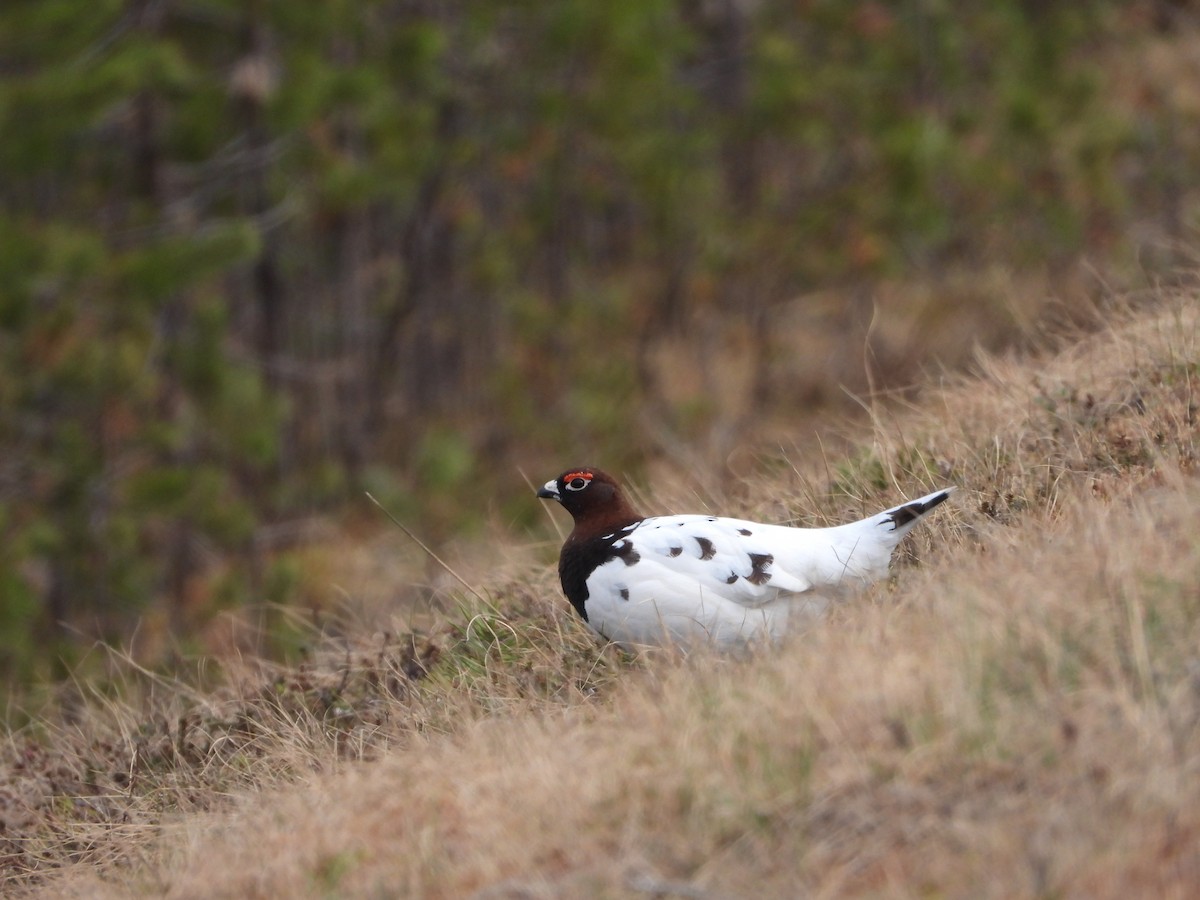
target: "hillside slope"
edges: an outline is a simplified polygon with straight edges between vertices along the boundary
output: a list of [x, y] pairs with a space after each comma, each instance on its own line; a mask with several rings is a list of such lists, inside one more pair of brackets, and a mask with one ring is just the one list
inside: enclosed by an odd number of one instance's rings
[[[128, 796], [125, 824], [81, 815], [39, 835], [41, 853], [10, 881], [48, 895], [211, 897], [338, 896], [514, 897], [871, 895], [1185, 897], [1200, 892], [1200, 563], [1197, 398], [1200, 379], [1200, 316], [1191, 297], [1115, 317], [1111, 327], [1045, 359], [985, 359], [972, 379], [925, 390], [919, 408], [878, 416], [875, 432], [851, 461], [796, 460], [746, 485], [748, 500], [729, 513], [805, 520], [836, 519], [950, 482], [962, 490], [914, 536], [893, 578], [779, 648], [747, 658], [627, 658], [596, 649], [557, 596], [548, 550], [528, 553], [529, 578], [479, 587], [490, 595], [469, 625], [416, 641], [404, 654], [370, 656], [366, 634], [298, 672], [276, 673], [236, 754], [237, 729], [217, 730], [230, 697], [161, 698], [172, 710], [200, 708], [207, 744], [178, 733], [174, 750], [103, 796]], [[138, 741], [128, 711], [98, 710], [73, 730], [108, 727], [112, 742]], [[323, 712], [288, 701], [325, 690]]]

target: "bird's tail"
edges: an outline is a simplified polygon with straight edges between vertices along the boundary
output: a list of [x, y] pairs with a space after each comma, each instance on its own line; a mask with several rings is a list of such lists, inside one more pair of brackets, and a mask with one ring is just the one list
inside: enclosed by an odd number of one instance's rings
[[954, 488], [949, 487], [897, 506], [864, 520], [860, 524], [870, 526], [872, 531], [883, 529], [896, 544], [923, 518], [950, 496]]
[[850, 576], [869, 582], [886, 576], [892, 553], [903, 538], [915, 525], [949, 497], [953, 489], [947, 488], [899, 505], [862, 520], [828, 529], [833, 560], [825, 574], [832, 583], [838, 583]]

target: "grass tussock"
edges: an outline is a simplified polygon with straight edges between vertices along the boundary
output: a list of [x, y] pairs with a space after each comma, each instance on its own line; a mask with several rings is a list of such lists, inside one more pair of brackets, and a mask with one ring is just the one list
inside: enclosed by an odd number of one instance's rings
[[981, 359], [976, 376], [924, 391], [920, 407], [877, 414], [875, 433], [848, 460], [767, 460], [732, 512], [806, 524], [848, 517], [950, 482], [962, 489], [912, 540], [897, 574], [782, 646], [741, 658], [653, 656], [632, 660], [595, 645], [560, 601], [547, 555], [531, 549], [518, 577], [496, 584], [426, 636], [364, 635], [322, 644], [300, 668], [232, 672], [224, 692], [188, 694], [184, 685], [143, 684], [143, 702], [86, 703], [71, 721], [45, 721], [9, 737], [0, 796], [7, 885], [52, 895], [212, 897], [420, 895], [438, 897], [914, 895], [990, 896], [1193, 897], [1200, 886], [1200, 531], [1196, 527], [1200, 316], [1189, 300], [1115, 317], [1110, 329], [1040, 359]]

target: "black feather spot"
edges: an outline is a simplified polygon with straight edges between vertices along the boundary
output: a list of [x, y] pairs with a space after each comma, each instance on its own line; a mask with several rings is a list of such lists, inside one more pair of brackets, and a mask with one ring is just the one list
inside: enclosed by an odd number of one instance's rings
[[674, 557], [678, 557], [683, 551], [683, 546], [673, 546], [669, 548], [669, 556]]
[[774, 558], [772, 554], [763, 554], [751, 553], [750, 557], [752, 568], [750, 575], [747, 576], [747, 580], [753, 584], [758, 585], [763, 585], [770, 581], [771, 577], [770, 573], [766, 572], [766, 567], [772, 565]]
[[725, 580], [725, 584], [732, 584], [736, 582], [738, 578], [737, 574], [731, 572], [729, 576]]
[[743, 528], [739, 528], [738, 533], [744, 536], [750, 536], [753, 534], [750, 530]]
[[948, 491], [942, 491], [926, 502], [913, 502], [900, 507], [890, 513], [885, 521], [893, 524], [893, 531], [901, 528], [913, 522], [946, 500], [950, 495]]
[[700, 559], [705, 560], [711, 559], [715, 555], [716, 551], [712, 541], [702, 537], [697, 537], [696, 539], [701, 551]]
[[887, 520], [893, 524], [893, 530], [897, 529], [906, 525], [918, 518], [922, 511], [918, 508], [914, 510], [915, 505], [906, 506], [899, 509], [890, 514]]
[[630, 596], [628, 588], [621, 588], [619, 592], [622, 600], [628, 601]]
[[640, 555], [634, 548], [632, 543], [628, 541], [622, 541], [617, 544], [614, 544], [612, 550], [613, 556], [609, 558], [620, 558], [626, 566], [631, 566], [637, 563], [640, 559]]

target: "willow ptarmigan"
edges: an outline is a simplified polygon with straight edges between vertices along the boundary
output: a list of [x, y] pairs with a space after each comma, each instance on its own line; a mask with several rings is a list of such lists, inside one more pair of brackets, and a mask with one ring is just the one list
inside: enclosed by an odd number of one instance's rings
[[840, 585], [869, 583], [886, 575], [893, 550], [917, 522], [948, 497], [952, 489], [941, 490], [854, 523], [828, 528], [796, 528], [698, 514], [643, 517], [632, 507], [613, 478], [597, 468], [573, 468], [541, 487], [537, 496], [558, 501], [574, 517], [574, 528], [562, 547], [558, 570], [565, 596], [591, 628], [602, 637], [625, 646], [709, 642], [725, 648], [784, 634], [791, 619], [812, 617], [826, 608], [832, 590]]

